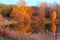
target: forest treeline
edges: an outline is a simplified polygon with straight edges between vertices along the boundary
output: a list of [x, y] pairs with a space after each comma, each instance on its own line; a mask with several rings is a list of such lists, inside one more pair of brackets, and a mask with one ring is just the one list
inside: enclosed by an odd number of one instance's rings
[[[17, 5], [12, 5], [0, 4], [0, 15], [1, 15], [5, 18], [12, 19], [16, 20], [18, 23], [14, 26], [18, 27], [15, 29], [19, 28], [17, 29], [20, 30], [25, 31], [30, 29], [31, 25], [34, 27], [31, 28], [39, 28], [37, 27], [41, 24], [38, 23], [44, 22], [47, 18], [48, 19], [55, 21], [56, 19], [59, 20], [60, 18], [59, 19], [60, 15], [60, 4], [56, 3], [54, 4], [42, 3], [37, 6], [30, 6], [24, 5], [18, 4], [20, 5], [15, 4]], [[34, 24], [35, 26], [33, 26]], [[27, 27], [24, 27], [25, 26]], [[24, 28], [24, 29], [23, 30], [23, 28]]]

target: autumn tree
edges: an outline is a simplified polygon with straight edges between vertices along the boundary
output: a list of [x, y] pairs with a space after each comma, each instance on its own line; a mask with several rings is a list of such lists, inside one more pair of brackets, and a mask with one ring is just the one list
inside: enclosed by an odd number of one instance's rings
[[56, 31], [56, 24], [54, 23], [52, 23], [52, 32], [55, 33]]
[[56, 4], [56, 15], [57, 13], [56, 19], [59, 20], [60, 20], [60, 4]]
[[4, 4], [0, 4], [1, 15], [2, 13], [3, 17], [6, 13], [7, 15], [8, 10], [7, 10], [9, 6]]
[[56, 19], [56, 11], [53, 11], [52, 16], [52, 20], [55, 21]]
[[[24, 1], [23, 0], [21, 5], [15, 5], [13, 8], [13, 10], [11, 14], [11, 17], [17, 20], [18, 22], [18, 27], [19, 29], [17, 30], [27, 29], [27, 26], [25, 27], [24, 28], [24, 24], [28, 23], [29, 25], [31, 23], [31, 19], [32, 9], [31, 7], [26, 6]], [[30, 28], [30, 26], [28, 26], [28, 28]], [[21, 26], [21, 24], [22, 24], [22, 25]]]
[[45, 17], [45, 9], [46, 5], [45, 7], [46, 4], [45, 3], [41, 3], [40, 8], [39, 6], [40, 12], [40, 17], [44, 19]]

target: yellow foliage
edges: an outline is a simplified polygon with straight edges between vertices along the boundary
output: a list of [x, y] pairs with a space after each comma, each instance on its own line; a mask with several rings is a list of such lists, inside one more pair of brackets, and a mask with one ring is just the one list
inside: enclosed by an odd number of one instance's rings
[[0, 8], [0, 13], [2, 10], [2, 8]]
[[18, 7], [17, 5], [13, 7], [13, 12], [17, 12], [19, 8]]

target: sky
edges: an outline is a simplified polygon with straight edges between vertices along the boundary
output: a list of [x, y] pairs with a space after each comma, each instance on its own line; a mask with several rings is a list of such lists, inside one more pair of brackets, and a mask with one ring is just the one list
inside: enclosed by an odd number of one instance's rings
[[[29, 6], [33, 6], [37, 5], [42, 2], [55, 3], [53, 2], [60, 3], [60, 0], [26, 0], [27, 5]], [[0, 0], [0, 3], [7, 4], [17, 4], [18, 1], [19, 3], [19, 0]]]

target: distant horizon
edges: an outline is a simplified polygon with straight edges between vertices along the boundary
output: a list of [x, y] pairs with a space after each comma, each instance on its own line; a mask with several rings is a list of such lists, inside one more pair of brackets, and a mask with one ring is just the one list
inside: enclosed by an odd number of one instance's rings
[[[27, 5], [30, 6], [35, 6], [41, 3], [42, 2], [52, 3], [52, 5], [55, 1], [55, 3], [59, 3], [60, 5], [60, 0], [26, 0]], [[10, 5], [10, 4], [14, 5], [18, 3], [20, 0], [0, 0], [1, 5], [2, 4], [5, 4]]]

